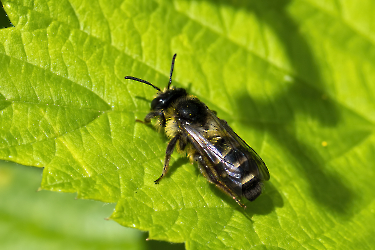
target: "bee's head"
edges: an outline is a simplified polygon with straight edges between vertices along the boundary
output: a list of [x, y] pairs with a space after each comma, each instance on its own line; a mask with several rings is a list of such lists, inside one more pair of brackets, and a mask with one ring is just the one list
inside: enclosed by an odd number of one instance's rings
[[187, 96], [187, 93], [185, 89], [181, 88], [171, 88], [173, 89], [168, 89], [163, 92], [161, 92], [152, 100], [151, 105], [151, 110], [155, 111], [156, 110], [160, 110], [168, 108], [174, 101], [181, 97]]
[[159, 91], [158, 95], [155, 97], [151, 103], [151, 110], [156, 111], [154, 110], [159, 110], [167, 108], [168, 106], [180, 97], [186, 96], [187, 94], [186, 90], [181, 88], [170, 88], [172, 80], [172, 76], [173, 72], [175, 59], [177, 54], [174, 54], [172, 61], [170, 75], [169, 82], [166, 90], [165, 91], [161, 91], [161, 89], [156, 86], [145, 80], [144, 80], [130, 76], [126, 76], [125, 79], [129, 79], [137, 81], [142, 82], [153, 87], [154, 88]]

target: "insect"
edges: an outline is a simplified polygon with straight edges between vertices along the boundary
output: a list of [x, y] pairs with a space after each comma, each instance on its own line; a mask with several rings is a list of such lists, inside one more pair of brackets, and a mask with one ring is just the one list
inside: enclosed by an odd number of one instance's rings
[[155, 181], [156, 185], [168, 172], [171, 155], [175, 147], [181, 152], [186, 151], [191, 162], [197, 162], [201, 173], [207, 178], [209, 182], [213, 183], [225, 193], [232, 197], [240, 206], [245, 207], [241, 200], [241, 196], [251, 201], [255, 200], [262, 193], [263, 181], [269, 180], [270, 176], [267, 168], [265, 164], [258, 154], [241, 139], [230, 127], [227, 122], [217, 117], [216, 112], [212, 111], [202, 102], [197, 98], [188, 94], [184, 88], [179, 88], [171, 87], [172, 77], [176, 55], [175, 53], [172, 60], [169, 82], [166, 89], [162, 91], [161, 89], [147, 81], [130, 76], [124, 78], [144, 83], [151, 86], [156, 89], [158, 93], [151, 103], [151, 110], [144, 119], [144, 123], [150, 123], [152, 119], [157, 118], [156, 126], [164, 128], [166, 134], [170, 140], [167, 146], [163, 170], [161, 176]]

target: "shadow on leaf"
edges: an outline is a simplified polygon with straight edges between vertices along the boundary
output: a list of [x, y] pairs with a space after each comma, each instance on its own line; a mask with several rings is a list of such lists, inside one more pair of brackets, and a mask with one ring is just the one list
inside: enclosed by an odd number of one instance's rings
[[[283, 0], [251, 1], [240, 0], [231, 2], [219, 0], [219, 4], [232, 6], [238, 9], [243, 9], [256, 15], [259, 20], [272, 29], [279, 40], [284, 46], [287, 55], [294, 70], [294, 79], [283, 92], [272, 97], [272, 101], [255, 100], [246, 94], [240, 93], [236, 97], [237, 102], [235, 107], [239, 113], [239, 117], [245, 118], [241, 122], [244, 126], [266, 132], [276, 139], [285, 152], [298, 161], [295, 166], [310, 185], [312, 195], [320, 204], [341, 215], [350, 215], [355, 197], [353, 191], [338, 177], [324, 168], [324, 160], [313, 146], [307, 144], [297, 138], [295, 115], [302, 114], [318, 121], [322, 126], [333, 127], [337, 126], [341, 117], [340, 110], [335, 103], [325, 99], [325, 83], [321, 76], [312, 52], [306, 39], [299, 31], [299, 27], [289, 15], [287, 10], [290, 0]], [[264, 206], [275, 206], [270, 201]], [[212, 2], [218, 5], [218, 1], [206, 0]], [[279, 204], [284, 204], [277, 199]], [[262, 122], [253, 122], [252, 120], [260, 121]], [[253, 213], [263, 212], [258, 211]]]

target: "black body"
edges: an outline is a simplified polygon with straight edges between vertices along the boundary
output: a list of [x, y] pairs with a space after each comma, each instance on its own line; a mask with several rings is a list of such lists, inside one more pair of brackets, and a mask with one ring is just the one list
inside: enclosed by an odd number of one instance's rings
[[145, 123], [149, 123], [153, 118], [157, 118], [160, 122], [156, 125], [163, 127], [170, 140], [166, 150], [165, 162], [162, 174], [154, 183], [158, 183], [168, 171], [170, 158], [175, 146], [181, 151], [186, 150], [191, 161], [196, 161], [202, 173], [207, 179], [233, 198], [239, 205], [244, 206], [240, 200], [240, 197], [244, 197], [251, 201], [255, 200], [262, 192], [263, 181], [269, 180], [270, 176], [267, 167], [257, 153], [244, 142], [228, 125], [225, 121], [218, 118], [215, 112], [211, 111], [205, 104], [195, 97], [188, 95], [185, 89], [179, 88], [170, 88], [172, 77], [174, 62], [176, 55], [173, 56], [169, 83], [166, 90], [162, 91], [157, 87], [144, 80], [128, 76], [124, 78], [143, 82], [153, 87], [159, 91], [158, 95], [151, 101], [151, 111], [145, 118]]

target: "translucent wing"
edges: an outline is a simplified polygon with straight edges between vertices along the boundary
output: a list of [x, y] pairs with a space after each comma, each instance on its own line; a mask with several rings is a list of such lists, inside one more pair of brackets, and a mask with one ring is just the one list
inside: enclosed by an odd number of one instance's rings
[[[195, 128], [188, 125], [184, 126], [187, 132], [191, 138], [191, 142], [194, 147], [205, 160], [206, 163], [204, 167], [210, 180], [216, 183], [224, 184], [232, 191], [238, 196], [242, 196], [242, 188], [241, 190], [243, 172], [239, 165], [237, 161], [233, 161], [231, 157], [228, 157], [227, 152], [229, 148], [227, 143], [220, 142], [220, 143], [213, 141], [204, 130]], [[242, 154], [236, 149], [234, 149], [234, 154]]]
[[230, 137], [231, 137], [239, 143], [242, 147], [244, 149], [248, 151], [250, 157], [252, 157], [256, 163], [260, 173], [261, 177], [260, 179], [263, 180], [267, 181], [270, 179], [270, 175], [268, 169], [265, 164], [264, 162], [258, 154], [241, 138], [234, 132], [224, 120], [221, 120], [218, 118], [215, 119], [219, 120], [221, 125]]
[[206, 159], [210, 164], [206, 164], [205, 168], [210, 180], [226, 187], [237, 196], [242, 196], [242, 185], [255, 177], [261, 180], [269, 180], [269, 174], [267, 168], [261, 158], [227, 125], [225, 121], [219, 119], [213, 113], [209, 112], [207, 122], [205, 127], [193, 125], [187, 123], [181, 124], [188, 134], [191, 142], [200, 155]]

